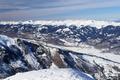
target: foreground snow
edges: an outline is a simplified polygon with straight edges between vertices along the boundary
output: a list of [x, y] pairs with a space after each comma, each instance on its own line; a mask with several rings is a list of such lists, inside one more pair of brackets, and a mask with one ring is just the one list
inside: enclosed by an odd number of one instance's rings
[[19, 73], [14, 76], [10, 77], [9, 77], [3, 80], [95, 80], [89, 75], [84, 73], [73, 69], [67, 69], [69, 68], [65, 69], [47, 69], [36, 71], [32, 71], [23, 73]]

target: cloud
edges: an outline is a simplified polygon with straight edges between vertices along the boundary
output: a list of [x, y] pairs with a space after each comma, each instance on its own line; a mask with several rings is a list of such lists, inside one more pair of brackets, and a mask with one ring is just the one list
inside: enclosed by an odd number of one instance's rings
[[89, 9], [95, 9], [111, 7], [120, 7], [120, 1], [118, 0], [30, 0], [32, 1], [28, 0], [18, 0], [20, 1], [12, 0], [0, 0], [0, 19], [2, 15], [2, 19], [4, 15], [6, 18], [8, 17], [12, 18], [10, 17], [23, 18], [27, 18], [25, 19], [32, 17], [30, 18], [43, 17], [47, 17], [62, 14], [60, 15], [64, 15], [64, 13], [69, 13], [70, 11], [70, 13], [75, 11], [76, 13], [82, 10]]
[[[119, 6], [120, 2], [119, 0], [110, 0], [112, 1], [106, 0], [75, 0], [77, 1], [71, 0], [30, 0], [32, 1], [28, 0], [18, 0], [20, 1], [12, 0], [7, 1], [9, 0], [0, 0], [0, 9], [2, 9], [2, 10], [7, 8], [7, 9], [11, 9], [12, 11], [17, 9], [17, 10], [21, 10], [36, 9], [46, 9], [55, 8], [59, 8], [57, 9], [63, 8], [67, 9], [73, 7], [71, 8], [75, 7], [73, 8], [78, 8], [78, 5], [80, 9], [83, 8], [83, 9], [86, 8], [96, 8], [100, 7], [98, 8], [104, 7]], [[9, 11], [11, 10], [7, 10]]]

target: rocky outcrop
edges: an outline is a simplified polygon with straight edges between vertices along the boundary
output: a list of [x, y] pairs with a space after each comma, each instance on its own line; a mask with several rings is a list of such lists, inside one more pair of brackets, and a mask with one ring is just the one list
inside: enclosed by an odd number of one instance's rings
[[[1, 38], [0, 47], [0, 78], [8, 77], [9, 76], [14, 74], [18, 72], [23, 72], [33, 70], [43, 69], [48, 68], [50, 67], [52, 62], [51, 58], [50, 53], [44, 46], [37, 44], [36, 44], [23, 40], [20, 39], [14, 40], [15, 44], [10, 43], [8, 47], [8, 45], [6, 45], [11, 41], [8, 40], [12, 38], [5, 37], [8, 39], [4, 39], [4, 37]], [[7, 44], [5, 44], [3, 43], [7, 43]]]

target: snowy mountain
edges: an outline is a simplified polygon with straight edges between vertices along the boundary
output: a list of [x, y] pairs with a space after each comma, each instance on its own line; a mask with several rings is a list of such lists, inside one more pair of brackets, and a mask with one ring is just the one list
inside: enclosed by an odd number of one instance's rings
[[[83, 51], [80, 50], [80, 48], [69, 47], [57, 46], [49, 44], [47, 45], [38, 41], [22, 39], [15, 38], [13, 39], [6, 36], [1, 35], [1, 42], [0, 40], [1, 46], [1, 52], [0, 50], [1, 55], [0, 60], [1, 58], [0, 68], [1, 74], [0, 72], [0, 77], [3, 78], [13, 75], [16, 73], [21, 72], [27, 72], [25, 71], [48, 69], [48, 71], [52, 69], [65, 68], [71, 68], [86, 74], [92, 75], [95, 79], [116, 79], [116, 77], [118, 78], [120, 62], [119, 61], [119, 54], [117, 57], [115, 54], [105, 53], [106, 55], [102, 55], [104, 54], [97, 51], [99, 50], [95, 50], [94, 48], [89, 47], [90, 50], [88, 50], [88, 53], [85, 53], [85, 48], [87, 52], [87, 47], [84, 47], [87, 45], [84, 45]], [[93, 49], [94, 53], [95, 54], [89, 53], [89, 52]], [[44, 75], [42, 74], [38, 76], [38, 77]], [[14, 75], [12, 79], [14, 80]], [[110, 58], [107, 57], [107, 55], [109, 56]], [[28, 73], [31, 74], [32, 74], [32, 72]], [[17, 80], [16, 77], [15, 80]], [[12, 44], [11, 42], [12, 40]], [[61, 72], [60, 74], [62, 74]], [[81, 76], [80, 74], [79, 76]], [[37, 76], [35, 77], [37, 78]], [[7, 79], [9, 80], [9, 78]], [[22, 76], [22, 73], [21, 74]], [[24, 73], [23, 74], [24, 76]], [[11, 77], [10, 78], [11, 80]], [[19, 80], [19, 77], [18, 78]]]
[[63, 45], [67, 44], [64, 42], [74, 43], [78, 43], [77, 45], [79, 45], [79, 43], [87, 43], [85, 44], [90, 45], [100, 49], [105, 49], [104, 53], [105, 52], [112, 52], [116, 54], [120, 54], [120, 47], [119, 49], [120, 41], [120, 23], [112, 22], [99, 21], [91, 20], [74, 20], [76, 21], [70, 20], [66, 20], [64, 21], [34, 21], [16, 22], [1, 22], [0, 27], [0, 34], [6, 35], [10, 37], [17, 37], [27, 39], [34, 39], [44, 41], [44, 42], [51, 43], [59, 45]]
[[81, 72], [73, 69], [68, 69], [70, 68], [66, 69], [68, 68], [64, 69], [47, 69], [36, 71], [32, 71], [24, 73], [19, 73], [14, 76], [10, 77], [4, 80], [94, 80], [91, 76]]
[[[63, 72], [67, 75], [64, 75], [65, 79], [67, 80], [68, 77], [68, 80], [71, 76], [71, 80], [77, 79], [81, 79], [81, 78], [85, 80], [89, 79], [90, 80], [95, 80], [86, 75], [87, 74], [78, 70], [82, 70], [75, 60], [74, 61], [72, 55], [69, 54], [69, 51], [65, 51], [61, 49], [49, 47], [46, 46], [46, 47], [40, 43], [36, 42], [32, 43], [32, 40], [31, 42], [26, 40], [18, 39], [12, 39], [6, 36], [1, 35], [0, 38], [0, 54], [1, 52], [0, 61], [1, 61], [0, 66], [0, 78], [4, 78], [16, 74], [14, 73], [23, 72], [34, 70], [45, 69], [49, 69], [42, 72], [46, 72], [45, 73], [44, 75], [50, 77], [52, 74], [57, 77], [57, 75], [55, 75], [55, 72], [60, 72], [60, 74], [58, 74], [58, 79], [59, 77], [59, 76], [63, 74]], [[58, 70], [58, 68], [66, 68], [65, 71], [64, 69], [62, 69]], [[53, 70], [50, 70], [52, 68], [56, 70], [52, 72], [51, 71]], [[69, 69], [67, 69], [67, 68], [71, 68], [75, 69], [73, 70]], [[14, 79], [9, 79], [9, 78], [6, 80], [14, 80]], [[73, 76], [71, 75], [74, 73], [76, 73]], [[38, 76], [41, 76], [44, 74], [42, 73], [42, 74]], [[16, 79], [15, 77], [15, 80], [18, 80], [20, 78]], [[42, 79], [44, 79], [44, 77], [43, 75], [43, 78], [39, 78]], [[85, 64], [88, 63], [87, 61]], [[39, 74], [41, 72], [40, 70]], [[11, 42], [12, 40], [12, 44]], [[56, 69], [57, 67], [57, 71]], [[66, 70], [66, 74], [65, 72]], [[48, 72], [48, 76], [47, 74]], [[61, 77], [60, 79], [62, 79]], [[64, 52], [61, 52], [62, 51]], [[65, 54], [66, 53], [68, 54]], [[61, 57], [62, 56], [64, 57]], [[37, 75], [37, 72], [36, 73]]]
[[[39, 70], [41, 71], [36, 71], [35, 74], [40, 74], [41, 75], [36, 75], [36, 78], [41, 77], [45, 77], [49, 78], [49, 75], [54, 76], [61, 76], [62, 72], [62, 71], [67, 72], [64, 74], [68, 74], [68, 77], [65, 77], [65, 79], [69, 77], [70, 78], [72, 73], [73, 69], [79, 73], [90, 75], [95, 79], [100, 80], [119, 80], [120, 76], [119, 77], [120, 71], [120, 60], [119, 62], [120, 56], [120, 23], [112, 22], [101, 21], [89, 20], [65, 20], [63, 21], [35, 21], [13, 22], [0, 22], [0, 56], [0, 78], [5, 78], [8, 80], [17, 80], [20, 78], [17, 76], [26, 76], [30, 74], [34, 74], [34, 73], [35, 72], [31, 70]], [[60, 72], [61, 70], [61, 73], [57, 75], [58, 74], [54, 74], [54, 71], [57, 72], [56, 68]], [[77, 80], [76, 76], [77, 72], [75, 72], [76, 74], [72, 76]], [[43, 74], [39, 72], [44, 72], [46, 75], [42, 76], [44, 75]], [[12, 77], [8, 77], [12, 75], [16, 75]], [[51, 68], [54, 69], [52, 73]], [[80, 75], [78, 75], [78, 77], [83, 77]], [[46, 71], [49, 73], [47, 75]], [[26, 78], [24, 79], [28, 79], [30, 78]], [[71, 80], [73, 80], [73, 78], [71, 78]], [[37, 79], [35, 80], [39, 80], [41, 79]], [[32, 72], [27, 72], [30, 71]], [[21, 73], [24, 72], [26, 73]], [[86, 76], [89, 77], [91, 76]], [[62, 80], [64, 79], [63, 77]]]
[[61, 20], [63, 21], [59, 20], [54, 21], [50, 20], [46, 21], [42, 20], [36, 21], [28, 20], [30, 21], [17, 21], [19, 22], [13, 21], [9, 21], [7, 22], [1, 21], [0, 24], [4, 24], [4, 25], [8, 24], [12, 25], [12, 24], [16, 25], [14, 24], [27, 24], [40, 25], [54, 25], [52, 26], [57, 25], [58, 26], [62, 25], [71, 26], [69, 25], [82, 26], [80, 25], [89, 26], [87, 25], [99, 28], [101, 28], [109, 25], [118, 26], [120, 25], [120, 23], [109, 21], [103, 21], [89, 20]]

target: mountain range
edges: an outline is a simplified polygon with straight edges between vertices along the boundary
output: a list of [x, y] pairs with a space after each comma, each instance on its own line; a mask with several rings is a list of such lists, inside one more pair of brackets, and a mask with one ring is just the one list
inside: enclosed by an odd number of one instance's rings
[[17, 73], [28, 72], [28, 71], [37, 70], [49, 69], [50, 71], [51, 66], [54, 70], [56, 67], [60, 69], [67, 69], [69, 68], [74, 69], [80, 72], [91, 75], [94, 79], [99, 80], [119, 80], [120, 78], [120, 60], [119, 62], [120, 56], [120, 23], [118, 22], [99, 21], [91, 20], [75, 20], [53, 21], [33, 21], [29, 20], [31, 21], [21, 21], [17, 22], [17, 21], [4, 22], [4, 21], [0, 22], [0, 63], [0, 78], [4, 78], [8, 77], [8, 79], [6, 80], [9, 80], [9, 76], [14, 75]]

